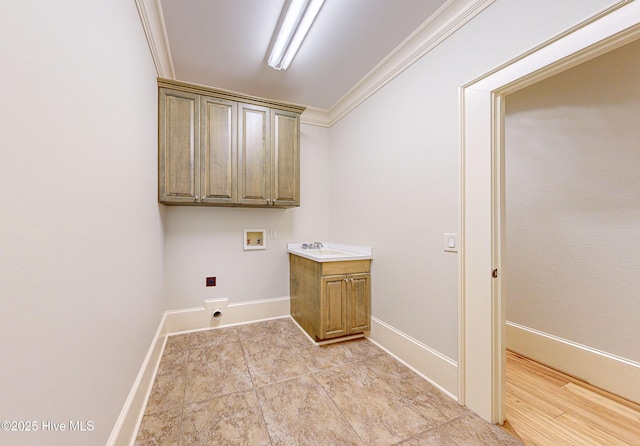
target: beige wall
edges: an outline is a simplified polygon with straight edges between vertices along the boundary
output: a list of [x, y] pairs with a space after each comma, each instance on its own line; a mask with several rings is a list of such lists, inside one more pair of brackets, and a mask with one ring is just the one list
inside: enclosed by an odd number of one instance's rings
[[[322, 239], [374, 247], [372, 312], [376, 317], [450, 358], [456, 360], [458, 347], [457, 304], [457, 254], [442, 252], [443, 232], [458, 232], [459, 184], [459, 129], [458, 90], [461, 85], [534, 47], [591, 16], [612, 3], [608, 0], [529, 0], [516, 2], [498, 1], [331, 128], [303, 126], [302, 145], [302, 205], [299, 209], [279, 210], [204, 208], [166, 208], [166, 271], [167, 309], [200, 306], [205, 298], [229, 297], [232, 302], [284, 296], [288, 295], [288, 272], [285, 242]], [[267, 252], [242, 252], [241, 230], [252, 227], [276, 227], [279, 231], [278, 242], [269, 241]], [[206, 275], [217, 275], [219, 286], [207, 289], [203, 286]]]
[[2, 62], [0, 127], [0, 420], [50, 421], [67, 424], [71, 421], [94, 421], [94, 432], [0, 432], [0, 445], [105, 445], [146, 353], [163, 311], [163, 238], [159, 207], [156, 201], [157, 124], [155, 71], [134, 2], [127, 0], [66, 0], [1, 2], [0, 11], [0, 58]]
[[[178, 309], [202, 306], [203, 300], [228, 297], [231, 303], [289, 296], [287, 243], [328, 239], [329, 221], [329, 150], [328, 129], [320, 127], [301, 125], [301, 207], [289, 209], [263, 209], [200, 207], [165, 207], [165, 236], [166, 240], [165, 261], [166, 309]], [[267, 250], [243, 251], [244, 228], [267, 228]], [[205, 287], [205, 279], [208, 275], [217, 277], [217, 287]], [[278, 239], [269, 239], [270, 228], [277, 228]]]
[[458, 281], [457, 255], [443, 251], [443, 232], [458, 232], [459, 188], [459, 87], [571, 27], [610, 4], [610, 1], [550, 0], [521, 0], [496, 2], [334, 126], [331, 131], [331, 238], [337, 241], [369, 245], [375, 248], [372, 275], [372, 311], [374, 316], [452, 359], [458, 356]]
[[506, 133], [507, 247], [508, 319], [513, 322], [593, 348], [639, 362], [638, 327], [640, 276], [640, 162], [640, 42], [635, 42], [511, 95], [507, 99]]
[[[302, 126], [302, 207], [284, 210], [161, 207], [156, 202], [157, 125], [155, 73], [133, 1], [120, 0], [39, 2], [34, 1], [4, 2], [0, 16], [0, 57], [3, 62], [0, 119], [0, 296], [2, 307], [0, 314], [0, 419], [93, 420], [97, 429], [92, 433], [21, 434], [0, 433], [0, 444], [104, 444], [124, 402], [163, 310], [201, 305], [203, 298], [228, 297], [235, 302], [288, 295], [285, 242], [321, 239], [374, 246], [373, 315], [451, 358], [457, 357], [457, 255], [442, 252], [442, 233], [458, 231], [458, 86], [541, 43], [610, 4], [609, 0], [543, 0], [499, 1], [330, 129]], [[242, 229], [249, 227], [277, 228], [279, 237], [265, 252], [242, 252]], [[217, 275], [219, 287], [206, 290], [203, 285], [205, 275]]]

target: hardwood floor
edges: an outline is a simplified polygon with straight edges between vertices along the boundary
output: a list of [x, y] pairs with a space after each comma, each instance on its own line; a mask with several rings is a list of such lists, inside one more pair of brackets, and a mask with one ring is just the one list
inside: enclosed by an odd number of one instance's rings
[[549, 368], [512, 352], [507, 351], [507, 421], [502, 427], [522, 440], [526, 445], [546, 446], [573, 445], [640, 445], [640, 406], [557, 371]]

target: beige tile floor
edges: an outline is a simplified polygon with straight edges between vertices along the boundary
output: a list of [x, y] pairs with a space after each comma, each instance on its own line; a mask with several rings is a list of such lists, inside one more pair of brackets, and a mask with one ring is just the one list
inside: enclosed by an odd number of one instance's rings
[[498, 427], [488, 424], [458, 404], [366, 339], [353, 340], [320, 347], [313, 344], [290, 318], [286, 318], [238, 326], [172, 336], [168, 338], [136, 442], [136, 446], [159, 445], [247, 445], [252, 446], [269, 445], [447, 445], [522, 445], [519, 441]]

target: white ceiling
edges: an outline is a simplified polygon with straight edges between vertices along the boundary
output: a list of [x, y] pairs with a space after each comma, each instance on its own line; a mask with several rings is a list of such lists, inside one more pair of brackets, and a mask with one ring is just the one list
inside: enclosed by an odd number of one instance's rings
[[314, 24], [295, 59], [287, 70], [277, 71], [268, 67], [266, 63], [273, 33], [286, 0], [160, 0], [175, 75], [178, 80], [206, 85], [271, 99], [295, 103], [327, 110], [331, 108], [377, 65], [445, 4], [452, 0], [326, 0]]

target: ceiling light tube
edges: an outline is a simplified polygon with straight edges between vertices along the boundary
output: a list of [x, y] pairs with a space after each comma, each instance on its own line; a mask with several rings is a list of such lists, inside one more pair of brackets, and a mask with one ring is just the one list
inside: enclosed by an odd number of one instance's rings
[[295, 56], [325, 0], [292, 0], [286, 13], [273, 46], [271, 53], [268, 60], [268, 65], [277, 70], [285, 70], [289, 65]]

